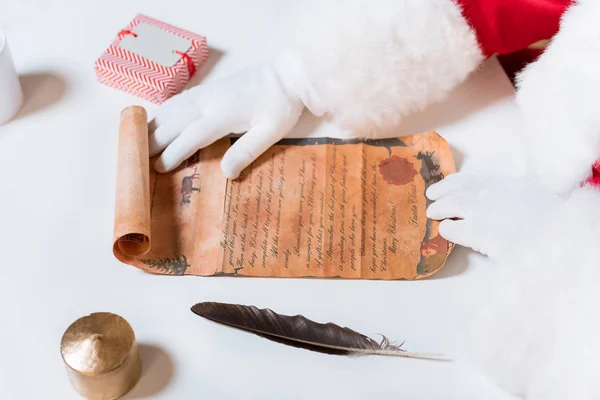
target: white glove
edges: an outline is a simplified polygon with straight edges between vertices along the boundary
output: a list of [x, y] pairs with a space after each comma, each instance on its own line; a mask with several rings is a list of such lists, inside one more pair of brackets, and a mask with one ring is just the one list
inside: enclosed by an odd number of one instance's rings
[[[237, 178], [242, 171], [272, 145], [284, 137], [297, 122], [305, 106], [292, 87], [291, 79], [282, 72], [282, 68], [276, 68], [274, 62], [251, 68], [226, 78], [192, 88], [168, 100], [160, 109], [156, 117], [150, 124], [150, 157], [164, 151], [155, 164], [155, 169], [159, 172], [166, 172], [175, 168], [200, 149], [231, 133], [246, 133], [228, 150], [221, 162], [221, 167], [225, 176], [229, 178]], [[299, 82], [292, 82], [297, 89]]]
[[455, 173], [428, 188], [426, 196], [435, 202], [428, 207], [427, 214], [429, 218], [438, 220], [446, 219], [440, 223], [440, 235], [451, 242], [471, 248], [488, 256], [493, 260], [498, 261], [510, 252], [517, 249], [521, 241], [536, 230], [546, 219], [551, 218], [564, 202], [562, 198], [550, 192], [539, 184], [527, 179], [496, 175], [476, 175], [465, 173]]

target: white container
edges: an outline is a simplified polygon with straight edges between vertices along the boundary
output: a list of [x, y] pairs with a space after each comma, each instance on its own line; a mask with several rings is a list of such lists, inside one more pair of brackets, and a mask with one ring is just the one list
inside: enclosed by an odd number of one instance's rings
[[10, 51], [5, 33], [0, 28], [0, 125], [4, 124], [14, 117], [20, 109], [23, 103], [23, 95], [19, 80]]

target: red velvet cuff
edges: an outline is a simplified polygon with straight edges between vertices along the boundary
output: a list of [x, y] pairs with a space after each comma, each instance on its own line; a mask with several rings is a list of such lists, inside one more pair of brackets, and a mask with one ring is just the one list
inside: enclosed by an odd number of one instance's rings
[[462, 10], [462, 14], [475, 32], [482, 51], [486, 57], [496, 54], [505, 54], [524, 49], [537, 41], [549, 39], [558, 32], [561, 15], [574, 0], [453, 0]]

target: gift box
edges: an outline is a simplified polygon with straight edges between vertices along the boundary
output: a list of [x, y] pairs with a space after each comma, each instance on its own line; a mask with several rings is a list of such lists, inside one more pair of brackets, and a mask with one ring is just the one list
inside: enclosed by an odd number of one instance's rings
[[119, 32], [116, 38], [108, 48], [98, 59], [95, 64], [95, 69], [98, 80], [105, 85], [122, 90], [154, 103], [159, 104], [181, 91], [208, 56], [208, 49], [206, 37], [176, 27], [143, 15], [137, 15], [126, 28]]

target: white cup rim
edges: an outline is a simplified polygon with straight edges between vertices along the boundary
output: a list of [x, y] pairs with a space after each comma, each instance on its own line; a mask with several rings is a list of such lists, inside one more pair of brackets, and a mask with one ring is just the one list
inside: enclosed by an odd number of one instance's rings
[[6, 47], [7, 39], [5, 32], [0, 27], [0, 54], [3, 52], [5, 47]]

